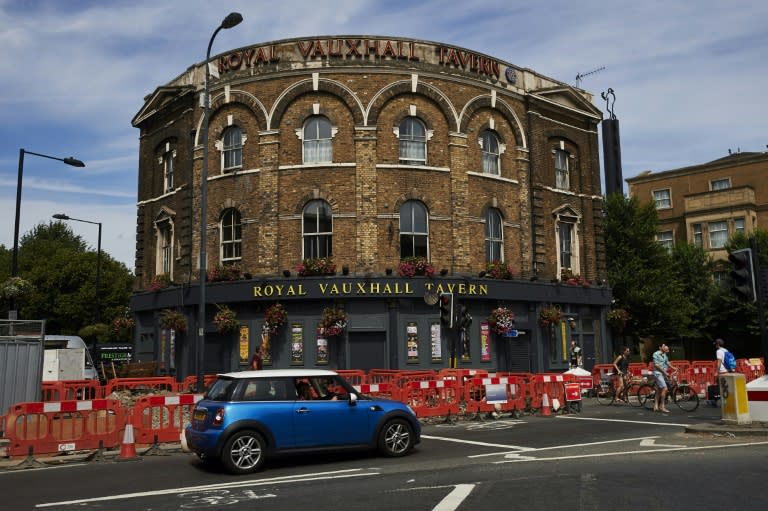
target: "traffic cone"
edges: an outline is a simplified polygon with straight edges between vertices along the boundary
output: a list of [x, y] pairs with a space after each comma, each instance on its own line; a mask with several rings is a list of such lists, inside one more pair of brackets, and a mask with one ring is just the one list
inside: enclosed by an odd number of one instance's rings
[[545, 392], [542, 399], [541, 416], [551, 416], [552, 414], [551, 406], [548, 394]]
[[119, 455], [117, 459], [119, 461], [133, 461], [139, 459], [136, 451], [133, 427], [130, 416], [128, 422], [125, 427], [124, 436]]

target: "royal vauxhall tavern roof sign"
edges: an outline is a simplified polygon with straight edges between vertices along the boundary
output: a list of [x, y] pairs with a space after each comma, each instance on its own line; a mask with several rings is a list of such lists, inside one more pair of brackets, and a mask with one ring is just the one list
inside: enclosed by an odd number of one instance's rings
[[477, 78], [485, 78], [499, 85], [505, 82], [512, 86], [517, 86], [519, 69], [488, 56], [457, 47], [417, 40], [351, 36], [335, 36], [325, 38], [284, 40], [251, 47], [242, 48], [220, 56], [215, 61], [219, 74], [247, 70], [258, 72], [263, 69], [272, 71], [284, 67], [293, 67], [297, 63], [304, 63], [309, 67], [343, 65], [371, 62], [379, 66], [388, 64], [409, 67], [431, 65], [443, 67], [448, 72], [466, 72]]

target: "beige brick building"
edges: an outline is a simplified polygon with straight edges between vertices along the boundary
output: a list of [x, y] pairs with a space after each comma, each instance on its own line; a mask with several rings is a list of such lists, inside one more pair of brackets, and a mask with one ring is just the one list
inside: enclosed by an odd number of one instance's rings
[[[499, 369], [564, 369], [571, 339], [584, 345], [587, 364], [608, 357], [604, 317], [611, 293], [603, 284], [606, 277], [602, 227], [597, 125], [602, 117], [587, 92], [492, 57], [442, 43], [372, 36], [285, 39], [226, 52], [211, 59], [209, 134], [207, 143], [202, 137], [204, 64], [196, 64], [146, 97], [132, 124], [140, 130], [135, 296], [131, 303], [137, 318], [137, 350], [146, 358], [156, 356], [182, 375], [192, 373], [198, 287], [202, 153], [208, 151], [207, 268], [237, 264], [244, 279], [207, 284], [210, 317], [206, 317], [206, 372], [237, 368], [260, 341], [264, 310], [279, 300], [289, 311], [288, 323], [270, 343], [275, 366], [328, 364], [339, 368], [442, 367], [458, 342], [461, 365]], [[425, 291], [449, 292], [475, 316], [465, 336], [439, 330], [437, 307], [425, 304]], [[522, 335], [514, 340], [497, 339], [484, 324], [491, 309], [501, 306], [513, 309]], [[319, 340], [316, 327], [323, 309], [334, 304], [348, 311], [348, 325], [340, 339]], [[218, 333], [211, 321], [217, 303], [233, 307], [245, 328], [239, 338]], [[158, 326], [157, 315], [162, 308], [176, 308], [188, 316], [189, 333], [171, 333]], [[536, 322], [540, 309], [557, 304], [571, 320], [568, 328], [541, 329]], [[400, 261], [412, 257], [424, 258], [439, 272], [433, 276], [402, 277], [397, 273]], [[296, 269], [305, 259], [331, 258], [336, 275], [302, 276]], [[515, 269], [514, 279], [492, 279], [486, 265], [495, 261]], [[157, 275], [165, 275], [174, 285], [158, 292], [146, 292]], [[563, 272], [581, 276], [590, 284], [573, 286], [558, 281]], [[331, 356], [324, 360], [325, 340]]]

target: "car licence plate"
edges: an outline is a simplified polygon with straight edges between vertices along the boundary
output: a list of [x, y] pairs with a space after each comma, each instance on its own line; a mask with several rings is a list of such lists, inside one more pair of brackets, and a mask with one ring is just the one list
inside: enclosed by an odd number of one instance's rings
[[195, 409], [193, 416], [193, 419], [199, 421], [204, 421], [206, 417], [207, 413], [207, 410], [203, 409]]

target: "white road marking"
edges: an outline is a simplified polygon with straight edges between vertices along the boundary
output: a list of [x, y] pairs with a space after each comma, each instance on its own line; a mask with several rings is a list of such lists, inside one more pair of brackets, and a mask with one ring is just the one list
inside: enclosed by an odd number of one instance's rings
[[432, 511], [453, 511], [457, 509], [476, 486], [473, 484], [459, 484], [445, 497], [444, 497], [438, 505], [434, 507]]
[[279, 477], [266, 479], [257, 479], [225, 483], [159, 490], [74, 500], [39, 504], [34, 507], [41, 508], [81, 504], [95, 502], [112, 501], [125, 499], [194, 492], [202, 492], [219, 489], [251, 487], [280, 484], [293, 484], [299, 482], [372, 476], [381, 474], [377, 472], [360, 472], [364, 469], [350, 469], [346, 470]]
[[687, 427], [690, 425], [688, 424], [671, 423], [661, 422], [655, 422], [639, 420], [610, 419], [602, 418], [576, 417], [574, 416], [557, 416], [557, 418], [562, 419], [578, 420], [597, 421], [611, 422], [632, 423], [638, 424], [657, 425], [664, 426]]
[[686, 445], [664, 444], [656, 444], [654, 438], [647, 438], [649, 439], [644, 439], [640, 441], [640, 446], [645, 447], [651, 447], [649, 446], [658, 447], [664, 447], [673, 448], [686, 447]]
[[445, 437], [441, 437], [426, 435], [421, 435], [422, 439], [438, 440], [442, 441], [466, 444], [471, 445], [475, 445], [489, 447], [496, 447], [508, 449], [512, 449], [524, 451], [531, 449], [526, 447], [502, 444], [489, 443], [476, 441], [464, 440], [455, 438]]
[[[590, 446], [624, 442], [633, 442], [640, 441], [651, 438], [658, 438], [658, 436], [651, 437], [644, 437], [620, 439], [596, 442], [575, 444], [566, 444], [547, 447], [537, 448], [530, 447], [526, 448], [520, 448], [519, 450], [523, 452], [530, 452], [548, 450]], [[470, 458], [474, 458], [512, 454], [516, 453], [496, 453], [487, 453], [467, 456]]]

